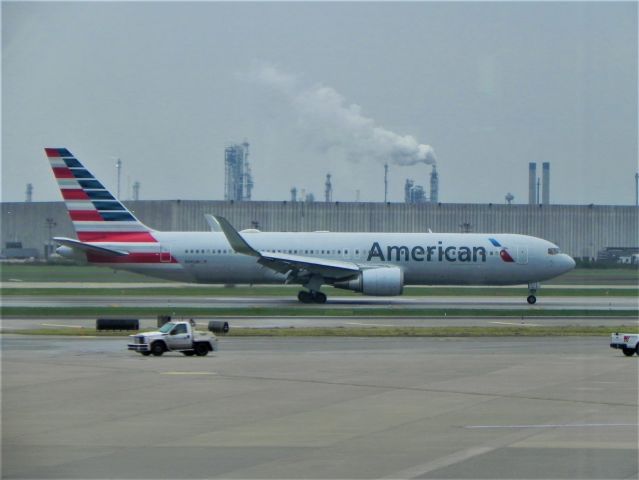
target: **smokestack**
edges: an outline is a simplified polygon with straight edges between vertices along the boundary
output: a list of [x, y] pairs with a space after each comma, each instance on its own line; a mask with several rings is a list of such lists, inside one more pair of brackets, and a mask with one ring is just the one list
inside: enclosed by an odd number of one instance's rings
[[434, 204], [438, 203], [438, 175], [435, 164], [433, 165], [431, 174], [430, 179], [430, 189], [431, 187], [430, 203]]
[[291, 197], [291, 202], [296, 202], [297, 200], [297, 189], [294, 185], [294, 187], [292, 187], [290, 191]]
[[388, 183], [388, 172], [389, 166], [388, 168], [388, 163], [385, 163], [384, 168], [384, 202], [387, 203]]
[[549, 204], [549, 192], [550, 184], [549, 186], [550, 176], [550, 166], [549, 162], [543, 162], [542, 167], [542, 204], [547, 205]]
[[33, 189], [33, 185], [30, 183], [29, 182], [26, 186], [26, 190], [25, 194], [26, 196], [25, 201], [28, 202], [32, 202]]
[[529, 164], [529, 204], [535, 204], [536, 202], [536, 163], [531, 161]]

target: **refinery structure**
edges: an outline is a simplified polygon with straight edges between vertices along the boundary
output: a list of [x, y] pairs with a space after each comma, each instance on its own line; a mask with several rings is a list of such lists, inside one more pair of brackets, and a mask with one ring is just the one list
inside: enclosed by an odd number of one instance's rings
[[224, 199], [228, 201], [250, 201], [253, 187], [254, 186], [249, 161], [249, 143], [245, 141], [241, 144], [234, 144], [225, 148], [224, 155], [225, 170]]

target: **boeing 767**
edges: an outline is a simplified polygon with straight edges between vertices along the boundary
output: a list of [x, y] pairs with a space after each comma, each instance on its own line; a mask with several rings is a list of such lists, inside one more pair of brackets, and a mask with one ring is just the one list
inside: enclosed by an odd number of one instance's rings
[[549, 241], [526, 235], [502, 233], [498, 234], [331, 232], [260, 232], [256, 230], [237, 231], [224, 217], [206, 215], [212, 229], [208, 232], [176, 232], [158, 231], [144, 225], [117, 199], [65, 148], [45, 148], [78, 238], [53, 237], [60, 245], [56, 251], [62, 256], [70, 258], [85, 257], [89, 263], [170, 280], [209, 284], [298, 284], [302, 286], [297, 298], [304, 303], [326, 303], [326, 295], [320, 290], [323, 285], [379, 296], [400, 296], [405, 285], [528, 285], [528, 303], [534, 304], [539, 283], [569, 271], [575, 267], [574, 260]]

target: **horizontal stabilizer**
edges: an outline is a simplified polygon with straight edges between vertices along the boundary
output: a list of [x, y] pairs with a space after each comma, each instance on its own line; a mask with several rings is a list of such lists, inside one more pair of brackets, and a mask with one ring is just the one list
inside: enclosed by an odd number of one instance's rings
[[129, 254], [129, 253], [125, 251], [121, 251], [85, 243], [78, 240], [62, 237], [53, 237], [53, 240], [62, 245], [87, 252], [103, 255], [110, 256], [125, 256]]

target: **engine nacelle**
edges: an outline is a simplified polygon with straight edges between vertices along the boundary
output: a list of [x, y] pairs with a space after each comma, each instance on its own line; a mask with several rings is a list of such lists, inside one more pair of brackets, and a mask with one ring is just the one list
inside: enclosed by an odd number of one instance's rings
[[336, 282], [333, 287], [364, 293], [364, 295], [379, 296], [394, 296], [401, 295], [404, 281], [403, 272], [399, 267], [382, 267], [378, 268], [363, 270], [356, 279], [348, 281]]

